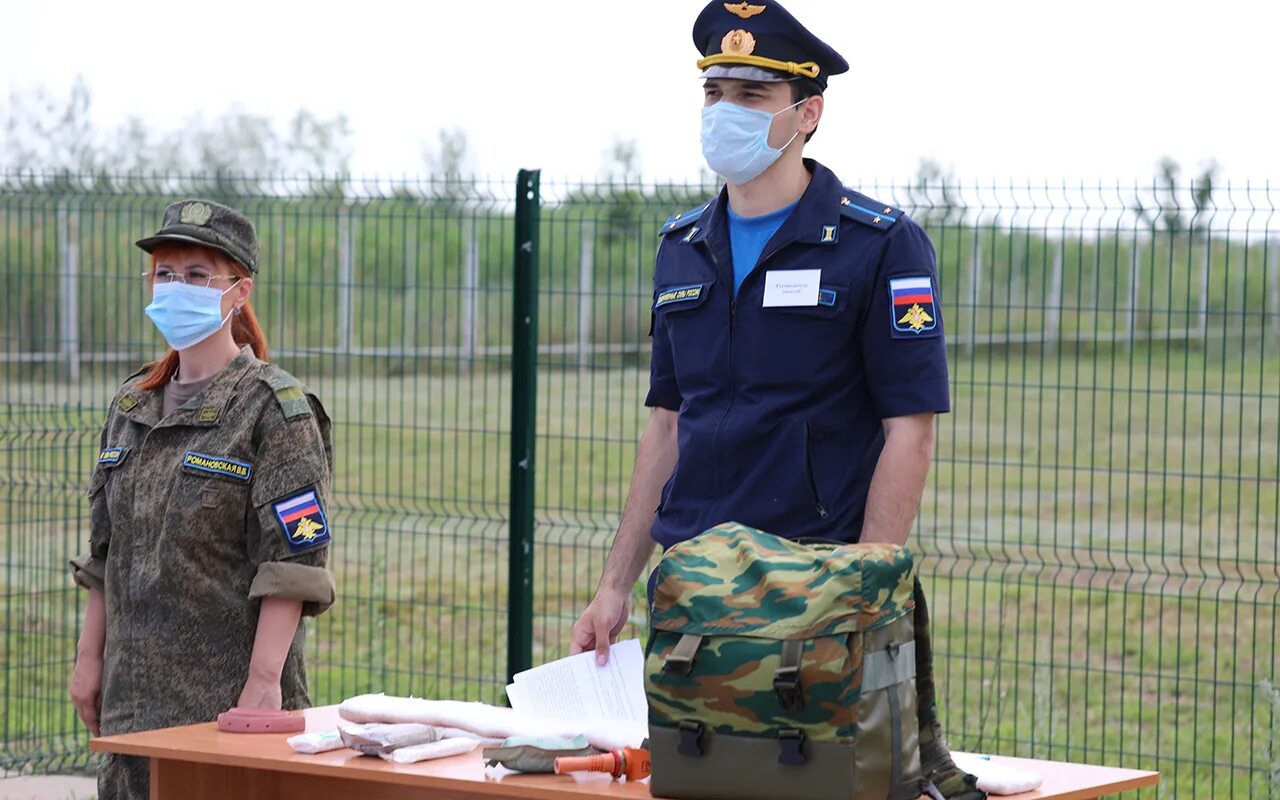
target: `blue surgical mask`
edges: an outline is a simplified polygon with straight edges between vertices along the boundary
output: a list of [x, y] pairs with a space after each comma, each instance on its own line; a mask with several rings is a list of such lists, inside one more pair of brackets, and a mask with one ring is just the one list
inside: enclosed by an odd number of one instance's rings
[[734, 184], [744, 184], [759, 176], [781, 156], [782, 151], [794, 141], [798, 132], [780, 149], [772, 148], [767, 141], [773, 117], [800, 104], [803, 100], [773, 114], [743, 107], [721, 100], [702, 109], [702, 121], [701, 140], [704, 157], [712, 170]]
[[221, 299], [226, 292], [210, 287], [200, 286], [179, 282], [166, 283], [156, 283], [153, 288], [153, 301], [145, 308], [145, 312], [174, 350], [184, 350], [206, 339], [218, 331], [231, 316], [223, 317], [221, 311]]

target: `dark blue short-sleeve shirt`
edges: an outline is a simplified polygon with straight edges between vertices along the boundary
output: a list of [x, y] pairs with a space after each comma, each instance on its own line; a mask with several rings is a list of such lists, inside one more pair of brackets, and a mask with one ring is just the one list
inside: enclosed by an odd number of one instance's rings
[[[679, 458], [664, 491], [652, 535], [664, 548], [729, 519], [791, 538], [814, 536], [855, 542], [860, 534], [870, 480], [883, 445], [882, 419], [949, 410], [949, 386], [934, 251], [925, 231], [900, 211], [844, 187], [834, 174], [814, 161], [805, 161], [813, 179], [794, 210], [766, 246], [734, 298], [726, 194], [666, 222], [655, 268], [650, 391], [645, 404], [678, 412]], [[776, 302], [779, 287], [798, 285], [803, 304], [765, 305], [766, 290]]]

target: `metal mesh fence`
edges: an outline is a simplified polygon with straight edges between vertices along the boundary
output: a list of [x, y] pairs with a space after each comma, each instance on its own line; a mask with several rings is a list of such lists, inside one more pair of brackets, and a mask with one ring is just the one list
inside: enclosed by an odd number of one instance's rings
[[[577, 183], [543, 180], [536, 243], [540, 272], [536, 398], [514, 398], [511, 378], [515, 181], [438, 178], [330, 182], [240, 177], [64, 180], [0, 176], [0, 371], [0, 546], [3, 550], [0, 762], [52, 769], [85, 762], [85, 740], [65, 692], [83, 602], [63, 565], [87, 541], [85, 490], [102, 416], [119, 380], [162, 348], [145, 317], [144, 260], [131, 241], [154, 228], [166, 201], [195, 194], [231, 202], [257, 222], [264, 250], [254, 301], [278, 362], [318, 390], [336, 424], [334, 566], [340, 604], [312, 624], [309, 664], [314, 700], [326, 704], [363, 691], [502, 701], [510, 626], [530, 624], [535, 663], [565, 654], [570, 626], [593, 592], [620, 510], [644, 419], [652, 261], [662, 220], [709, 197], [715, 186], [641, 182]], [[1276, 688], [1280, 467], [1280, 191], [1266, 186], [1180, 187], [1149, 186], [894, 184], [858, 188], [909, 211], [934, 237], [948, 329], [954, 412], [939, 419], [938, 453], [911, 544], [921, 554], [935, 619], [943, 719], [953, 745], [963, 749], [1162, 769], [1161, 797], [1280, 797], [1280, 688]], [[536, 410], [533, 606], [509, 608], [507, 547], [512, 402], [527, 399]], [[643, 608], [631, 633], [643, 635]]]

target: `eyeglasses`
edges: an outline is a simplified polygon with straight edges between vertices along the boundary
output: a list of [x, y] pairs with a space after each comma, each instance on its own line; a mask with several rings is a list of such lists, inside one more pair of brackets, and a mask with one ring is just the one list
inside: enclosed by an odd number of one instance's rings
[[156, 284], [181, 283], [209, 288], [216, 280], [229, 280], [233, 282], [240, 280], [240, 276], [230, 275], [191, 276], [161, 268], [152, 273], [151, 271], [145, 271], [140, 274], [144, 279], [153, 278]]

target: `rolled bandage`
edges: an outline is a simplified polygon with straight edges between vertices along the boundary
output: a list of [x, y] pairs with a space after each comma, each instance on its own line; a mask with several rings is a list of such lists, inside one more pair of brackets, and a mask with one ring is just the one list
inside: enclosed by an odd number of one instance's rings
[[394, 763], [403, 764], [416, 763], [422, 761], [438, 759], [464, 754], [471, 751], [481, 743], [477, 739], [457, 737], [442, 740], [432, 743], [399, 748], [389, 753], [380, 753], [380, 758]]
[[414, 723], [385, 724], [379, 723], [371, 723], [362, 725], [346, 726], [340, 728], [341, 739], [346, 746], [368, 756], [380, 756], [405, 747], [411, 747], [439, 741], [441, 737], [435, 727]]
[[316, 754], [343, 748], [345, 746], [341, 738], [340, 730], [335, 729], [330, 731], [321, 732], [305, 733], [291, 737], [286, 741], [295, 752], [306, 754]]
[[958, 768], [975, 776], [977, 788], [992, 795], [1006, 795], [1019, 794], [1037, 789], [1043, 781], [1042, 776], [993, 761], [986, 757], [967, 753], [952, 751], [952, 759]]

